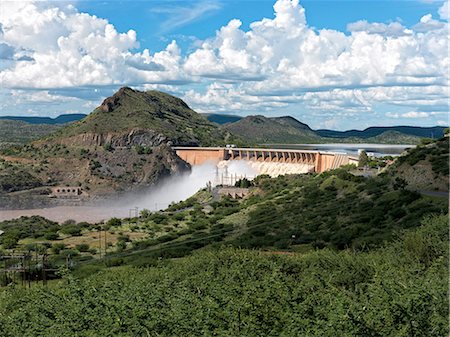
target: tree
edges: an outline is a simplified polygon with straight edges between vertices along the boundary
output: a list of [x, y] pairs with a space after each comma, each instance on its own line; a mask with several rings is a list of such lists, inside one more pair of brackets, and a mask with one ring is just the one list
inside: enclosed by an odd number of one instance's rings
[[112, 219], [108, 220], [106, 224], [108, 228], [111, 227], [117, 227], [121, 226], [122, 222], [121, 219], [117, 218], [110, 218]]
[[362, 150], [360, 153], [359, 157], [359, 161], [358, 165], [359, 167], [363, 167], [367, 165], [368, 165], [369, 161], [370, 161], [368, 156], [366, 152], [367, 151]]
[[237, 181], [236, 180], [235, 187], [246, 188], [248, 188], [254, 185], [253, 184], [250, 180], [246, 179], [248, 178], [244, 178]]
[[7, 249], [11, 249], [15, 248], [19, 240], [19, 237], [17, 233], [13, 232], [11, 233], [6, 233], [1, 236], [3, 237], [0, 237], [1, 241], [0, 242], [3, 246], [3, 248]]

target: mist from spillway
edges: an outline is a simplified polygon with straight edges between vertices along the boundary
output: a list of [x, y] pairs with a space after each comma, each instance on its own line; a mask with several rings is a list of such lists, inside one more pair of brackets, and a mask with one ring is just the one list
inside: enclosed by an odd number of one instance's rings
[[162, 181], [158, 184], [144, 192], [130, 195], [116, 202], [116, 206], [125, 205], [130, 209], [137, 206], [139, 209], [158, 210], [167, 208], [171, 203], [185, 200], [203, 188], [205, 188], [209, 185], [214, 186], [224, 184], [233, 184], [238, 180], [244, 178], [252, 179], [260, 173], [245, 161], [231, 161], [224, 164], [215, 165], [209, 162], [196, 166], [192, 166], [191, 172], [183, 174], [172, 176]]
[[169, 177], [161, 181], [157, 184], [142, 191], [126, 193], [115, 198], [108, 199], [98, 203], [80, 206], [60, 206], [48, 208], [21, 210], [0, 210], [0, 221], [26, 216], [39, 215], [55, 221], [62, 222], [69, 219], [77, 221], [100, 222], [115, 217], [123, 218], [136, 216], [144, 209], [155, 211], [167, 208], [171, 203], [175, 203], [186, 199], [193, 195], [201, 189], [208, 186], [225, 185], [234, 185], [236, 181], [243, 178], [252, 179], [260, 174], [267, 174], [273, 177], [283, 174], [304, 173], [310, 172], [315, 167], [306, 164], [262, 162], [239, 160], [221, 161], [217, 165], [208, 162], [202, 165], [193, 166], [190, 172]]

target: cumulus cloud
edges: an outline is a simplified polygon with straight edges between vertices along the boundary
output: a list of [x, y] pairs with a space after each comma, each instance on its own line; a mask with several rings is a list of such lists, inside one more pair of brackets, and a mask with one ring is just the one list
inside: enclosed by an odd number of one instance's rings
[[[0, 53], [13, 60], [0, 73], [2, 88], [19, 89], [45, 89], [51, 95], [94, 99], [123, 85], [133, 85], [137, 87], [167, 88], [182, 95], [192, 107], [204, 112], [232, 111], [243, 114], [264, 111], [271, 112], [294, 105], [314, 114], [325, 116], [334, 123], [338, 116], [354, 116], [358, 114], [376, 114], [381, 105], [392, 105], [418, 111], [414, 114], [395, 112], [401, 118], [425, 118], [426, 108], [447, 107], [449, 78], [447, 71], [450, 65], [448, 53], [448, 21], [448, 0], [439, 8], [439, 19], [425, 14], [415, 26], [407, 27], [398, 22], [378, 23], [363, 21], [348, 24], [348, 34], [336, 30], [324, 29], [318, 30], [308, 25], [304, 9], [298, 0], [277, 0], [273, 7], [274, 16], [251, 23], [248, 30], [242, 29], [242, 22], [237, 18], [217, 30], [215, 35], [196, 43], [196, 47], [185, 54], [174, 40], [164, 49], [155, 53], [145, 49], [137, 52], [139, 41], [135, 30], [121, 33], [108, 21], [79, 11], [71, 5], [58, 6], [52, 2], [7, 2], [0, 14], [0, 47]], [[185, 16], [184, 24], [221, 7], [216, 1], [210, 7], [206, 2], [191, 8], [187, 16], [187, 7], [163, 7], [156, 10], [171, 17]], [[18, 62], [21, 58], [35, 61], [31, 62]], [[99, 88], [98, 92], [91, 91], [93, 86]], [[182, 87], [193, 82], [196, 86]]]
[[449, 0], [446, 0], [442, 6], [440, 7], [438, 12], [442, 20], [447, 20], [448, 22], [450, 15]]
[[433, 19], [431, 14], [428, 14], [423, 16], [420, 20], [420, 22], [413, 27], [415, 32], [425, 32], [433, 30], [440, 29], [444, 28], [446, 25], [445, 23], [440, 21], [436, 20]]
[[370, 23], [365, 20], [361, 20], [347, 25], [347, 30], [351, 32], [365, 32], [369, 34], [378, 34], [386, 36], [399, 36], [408, 35], [412, 34], [412, 31], [408, 29], [398, 22], [394, 22], [389, 24], [379, 23]]
[[120, 33], [106, 20], [84, 13], [80, 13], [72, 6], [58, 7], [52, 3], [34, 2], [6, 2], [0, 16], [3, 33], [2, 37], [3, 43], [17, 49], [28, 50], [31, 54], [20, 56], [17, 60], [35, 60], [31, 64], [18, 63], [1, 72], [0, 79], [4, 87], [17, 88], [47, 88], [77, 87], [97, 85], [121, 85], [130, 83], [161, 82], [168, 80], [179, 80], [184, 77], [177, 71], [180, 58], [176, 43], [170, 44], [166, 50], [153, 55], [146, 49], [142, 52], [132, 52], [139, 44], [135, 30], [130, 30], [125, 33]]
[[[387, 102], [408, 106], [415, 104], [422, 107], [439, 104], [448, 99], [446, 88], [449, 82], [447, 70], [449, 66], [448, 47], [448, 23], [432, 19], [432, 15], [425, 15], [415, 27], [407, 28], [397, 22], [388, 24], [360, 21], [349, 25], [350, 36], [335, 30], [315, 30], [307, 25], [303, 9], [298, 1], [280, 0], [274, 5], [274, 18], [261, 20], [250, 25], [250, 31], [242, 31], [240, 20], [233, 20], [217, 32], [216, 36], [207, 40], [186, 59], [185, 70], [192, 75], [213, 78], [217, 81], [240, 77], [243, 82], [227, 86], [209, 86], [203, 93], [188, 91], [185, 98], [193, 104], [207, 110], [224, 103], [228, 107], [250, 106], [252, 111], [259, 103], [276, 108], [280, 106], [283, 97], [294, 100], [310, 111], [331, 111], [338, 114], [365, 113], [376, 113], [377, 105]], [[421, 112], [416, 118], [425, 116]]]

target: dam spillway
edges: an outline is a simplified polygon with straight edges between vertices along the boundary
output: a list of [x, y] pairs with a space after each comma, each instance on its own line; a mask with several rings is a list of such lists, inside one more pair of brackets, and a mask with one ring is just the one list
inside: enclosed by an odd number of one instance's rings
[[223, 161], [245, 160], [250, 162], [286, 164], [286, 167], [292, 166], [291, 164], [299, 165], [310, 168], [306, 172], [314, 172], [320, 173], [328, 170], [335, 169], [348, 164], [358, 164], [358, 158], [344, 153], [340, 153], [300, 150], [282, 149], [246, 148], [226, 147], [173, 147], [180, 158], [192, 165], [200, 165], [206, 162], [211, 162], [217, 164]]

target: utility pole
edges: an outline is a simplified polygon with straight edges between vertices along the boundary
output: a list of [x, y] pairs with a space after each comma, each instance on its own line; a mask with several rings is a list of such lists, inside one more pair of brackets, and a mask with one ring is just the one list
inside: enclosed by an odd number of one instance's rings
[[107, 242], [107, 235], [106, 228], [105, 226], [104, 234], [105, 238], [104, 236], [105, 241], [104, 244], [105, 242], [105, 247], [104, 256], [106, 259]]
[[102, 229], [100, 226], [99, 233], [99, 256], [101, 260], [102, 255], [101, 244], [102, 244], [101, 239], [101, 229]]

